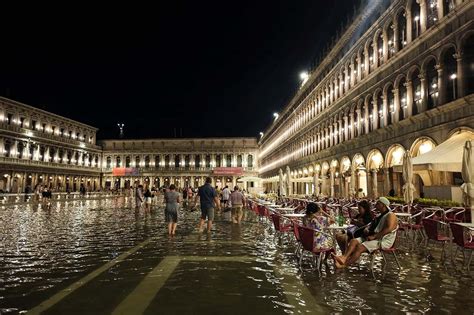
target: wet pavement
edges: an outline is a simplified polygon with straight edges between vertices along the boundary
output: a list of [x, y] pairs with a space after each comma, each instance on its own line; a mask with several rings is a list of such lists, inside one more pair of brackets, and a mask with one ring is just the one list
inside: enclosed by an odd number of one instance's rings
[[168, 237], [162, 208], [156, 206], [151, 213], [133, 210], [129, 199], [111, 199], [64, 202], [54, 202], [50, 207], [39, 205], [23, 205], [0, 208], [1, 265], [0, 270], [0, 313], [13, 314], [26, 312], [52, 314], [171, 314], [175, 313], [190, 314], [240, 314], [244, 312], [265, 314], [334, 313], [446, 313], [471, 314], [474, 309], [472, 294], [473, 273], [461, 268], [460, 262], [443, 265], [439, 260], [439, 251], [433, 251], [434, 260], [427, 261], [421, 249], [409, 250], [400, 248], [399, 257], [403, 268], [400, 272], [390, 257], [385, 269], [378, 261], [374, 281], [364, 258], [360, 266], [337, 272], [332, 266], [324, 267], [321, 276], [312, 268], [309, 258], [303, 262], [303, 271], [299, 270], [293, 247], [284, 237], [281, 243], [276, 239], [268, 223], [260, 223], [253, 213], [248, 212], [241, 226], [232, 224], [219, 214], [211, 234], [197, 232], [198, 212], [180, 212], [177, 234], [173, 239]]

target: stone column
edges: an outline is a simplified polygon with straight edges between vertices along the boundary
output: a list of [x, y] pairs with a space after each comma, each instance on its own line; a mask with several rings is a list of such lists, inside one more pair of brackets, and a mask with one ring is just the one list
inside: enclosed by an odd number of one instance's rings
[[370, 71], [370, 60], [369, 51], [368, 47], [365, 47], [364, 50], [364, 69], [365, 77], [367, 77], [369, 75]]
[[413, 106], [414, 106], [413, 102], [414, 96], [413, 89], [413, 85], [411, 80], [407, 80], [405, 84], [403, 85], [405, 86], [407, 90], [407, 94], [406, 105], [407, 106], [406, 111], [406, 116], [405, 118], [411, 117], [413, 112]]
[[332, 168], [330, 170], [330, 195], [333, 199], [335, 197], [334, 176], [335, 170], [336, 169]]
[[443, 2], [445, 1], [441, 0], [437, 0], [437, 5], [438, 21], [439, 21], [443, 18], [444, 14], [444, 9]]
[[406, 19], [407, 23], [406, 28], [406, 33], [407, 39], [406, 37], [407, 44], [411, 43], [412, 39], [413, 40], [412, 32], [413, 24], [412, 26], [413, 21], [413, 17], [414, 18], [410, 10], [406, 10]]
[[421, 30], [420, 34], [422, 34], [426, 31], [427, 27], [427, 5], [426, 0], [419, 0], [420, 8], [420, 26]]
[[350, 138], [353, 139], [354, 139], [355, 135], [355, 130], [354, 130], [356, 126], [355, 127], [354, 120], [354, 113], [352, 110], [349, 114], [350, 122], [350, 126], [349, 124], [350, 128], [349, 127], [350, 131]]
[[358, 53], [356, 58], [357, 64], [357, 70], [356, 68], [357, 74], [357, 82], [360, 82], [362, 78], [362, 59], [359, 53]]
[[425, 73], [420, 73], [419, 76], [421, 87], [421, 108], [419, 108], [419, 112], [423, 112], [426, 111], [428, 102], [428, 84]]
[[401, 104], [400, 99], [399, 90], [400, 89], [396, 88], [393, 90], [394, 96], [394, 108], [389, 110], [392, 112], [393, 112], [392, 118], [392, 122], [395, 123], [399, 121], [399, 112], [401, 109]]
[[375, 98], [373, 98], [372, 103], [373, 109], [372, 113], [370, 113], [372, 116], [372, 121], [370, 122], [372, 125], [373, 130], [379, 129], [378, 128], [379, 116], [378, 112], [377, 99]]
[[385, 64], [388, 60], [389, 52], [389, 48], [388, 41], [389, 41], [387, 32], [385, 31], [383, 31], [383, 61]]
[[388, 106], [388, 96], [387, 98], [384, 94], [383, 101], [383, 115], [384, 127], [388, 125], [388, 116], [390, 113]]
[[374, 199], [378, 197], [378, 186], [377, 173], [377, 169], [373, 169], [372, 172], [372, 192]]
[[464, 76], [465, 71], [464, 66], [463, 59], [463, 55], [462, 53], [458, 53], [454, 55], [457, 63], [457, 79], [455, 79], [455, 80], [457, 87], [457, 93], [456, 98], [460, 98], [465, 96], [465, 86], [466, 80]]
[[435, 105], [436, 106], [442, 105], [446, 103], [446, 87], [447, 89], [446, 79], [444, 76], [444, 65], [442, 64], [438, 64], [435, 66], [438, 73], [438, 94], [437, 101]]
[[350, 189], [349, 193], [351, 197], [355, 197], [356, 195], [355, 191], [356, 187], [356, 182], [355, 184], [356, 178], [355, 169], [352, 165], [351, 168], [351, 172], [350, 185]]
[[400, 27], [398, 24], [398, 20], [395, 15], [394, 20], [394, 24], [393, 22], [394, 30], [394, 36], [393, 41], [394, 39], [394, 45], [395, 53], [399, 51], [399, 50], [404, 46], [400, 47], [399, 42], [399, 31]]
[[357, 129], [357, 133], [359, 137], [362, 133], [361, 130], [361, 126], [360, 122], [361, 118], [361, 109], [359, 108], [356, 109], [357, 117], [356, 126], [355, 126]]
[[370, 131], [369, 125], [370, 123], [370, 117], [369, 108], [369, 104], [365, 104], [364, 109], [364, 134], [368, 134]]
[[348, 116], [344, 116], [343, 118], [344, 124], [344, 140], [347, 141], [348, 139], [348, 134], [349, 130], [348, 125]]
[[390, 192], [391, 187], [390, 174], [390, 170], [389, 168], [385, 168], [384, 171], [385, 180], [384, 181], [384, 193], [388, 195], [389, 190]]

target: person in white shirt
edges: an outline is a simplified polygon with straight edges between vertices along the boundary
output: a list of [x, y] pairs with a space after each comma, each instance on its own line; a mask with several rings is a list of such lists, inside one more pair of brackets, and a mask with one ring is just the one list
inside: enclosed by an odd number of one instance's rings
[[225, 187], [222, 192], [222, 200], [225, 208], [226, 206], [227, 208], [227, 202], [228, 204], [229, 198], [231, 193], [228, 187], [229, 186], [225, 186]]

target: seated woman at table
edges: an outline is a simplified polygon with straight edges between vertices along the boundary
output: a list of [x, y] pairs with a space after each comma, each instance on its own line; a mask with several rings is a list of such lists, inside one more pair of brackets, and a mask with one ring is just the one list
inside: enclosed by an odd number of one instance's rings
[[[320, 207], [315, 203], [308, 203], [306, 210], [305, 217], [303, 217], [303, 226], [322, 231], [325, 228], [334, 223], [334, 219], [331, 217], [325, 216]], [[332, 245], [330, 238], [325, 234], [315, 231], [314, 248], [330, 248]]]
[[363, 230], [365, 226], [371, 222], [373, 218], [370, 209], [370, 203], [366, 200], [362, 200], [357, 204], [358, 210], [358, 214], [351, 220], [351, 224], [354, 226], [347, 229], [346, 233], [340, 233], [336, 235], [336, 239], [342, 253], [345, 253], [347, 243], [354, 238], [361, 237], [363, 234]]

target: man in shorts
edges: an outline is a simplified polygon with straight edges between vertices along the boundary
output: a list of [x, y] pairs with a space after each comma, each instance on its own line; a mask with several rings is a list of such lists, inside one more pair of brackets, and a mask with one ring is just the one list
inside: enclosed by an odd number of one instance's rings
[[220, 202], [216, 190], [211, 186], [212, 180], [210, 177], [207, 177], [204, 185], [200, 187], [196, 196], [196, 203], [198, 197], [200, 198], [201, 216], [199, 226], [199, 231], [202, 232], [204, 223], [207, 218], [207, 232], [210, 233], [212, 226], [212, 222], [214, 219], [214, 209], [220, 209]]
[[394, 244], [398, 227], [398, 221], [396, 216], [389, 208], [390, 203], [388, 199], [384, 197], [380, 197], [377, 201], [375, 205], [376, 210], [381, 214], [372, 221], [369, 228], [364, 231], [364, 236], [351, 240], [346, 253], [340, 256], [334, 256], [335, 262], [337, 268], [343, 268], [352, 264], [358, 260], [362, 253], [366, 252], [370, 253], [381, 248], [386, 249], [391, 248]]
[[230, 195], [230, 200], [232, 207], [232, 219], [233, 223], [235, 223], [240, 224], [242, 219], [243, 213], [243, 207], [245, 204], [245, 198], [243, 194], [239, 191], [239, 187], [235, 186], [233, 191]]

